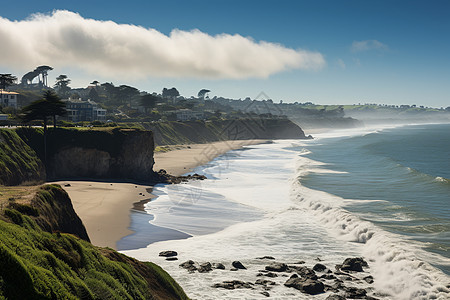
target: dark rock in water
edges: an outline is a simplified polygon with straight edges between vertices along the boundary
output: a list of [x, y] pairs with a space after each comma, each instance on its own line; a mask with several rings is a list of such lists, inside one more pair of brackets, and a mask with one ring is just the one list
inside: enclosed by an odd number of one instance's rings
[[249, 288], [249, 289], [253, 288], [253, 284], [249, 282], [245, 282], [237, 280], [234, 280], [230, 281], [224, 281], [221, 283], [217, 283], [212, 286], [212, 287], [217, 288], [234, 289], [245, 288]]
[[305, 264], [305, 261], [299, 261], [294, 263], [292, 264]]
[[197, 270], [197, 267], [195, 266], [195, 262], [191, 260], [189, 260], [179, 265], [181, 267], [188, 270], [188, 271], [193, 272]]
[[168, 257], [178, 256], [176, 255], [179, 254], [175, 251], [163, 251], [159, 253], [159, 256]]
[[67, 187], [71, 187], [71, 184], [66, 184], [63, 186]]
[[213, 263], [212, 266], [214, 269], [220, 269], [224, 270], [225, 268], [225, 266], [221, 263]]
[[246, 269], [246, 267], [239, 261], [233, 261], [232, 264], [233, 267], [237, 269]]
[[295, 274], [289, 278], [285, 283], [284, 285], [288, 287], [292, 287], [301, 291], [301, 292], [313, 295], [324, 293], [324, 284], [320, 281], [307, 278], [300, 278], [296, 275]]
[[265, 267], [265, 268], [267, 271], [282, 272], [286, 271], [288, 267], [286, 264], [282, 263], [273, 263], [268, 266]]
[[260, 260], [264, 259], [275, 260], [275, 258], [271, 256], [264, 256], [262, 257], [258, 257], [255, 259], [262, 259]]
[[261, 294], [267, 297], [270, 297], [270, 295], [267, 291], [263, 291], [262, 293], [261, 291]]
[[372, 284], [374, 281], [373, 277], [369, 275], [369, 276], [364, 277], [363, 280], [365, 280], [367, 283]]
[[363, 267], [368, 267], [368, 265], [366, 261], [362, 258], [347, 258], [340, 267], [341, 270], [345, 271], [349, 271], [364, 272]]
[[354, 287], [344, 287], [345, 293], [346, 291], [345, 296], [346, 298], [357, 299], [365, 299], [366, 297], [367, 292], [365, 289], [361, 289]]
[[198, 272], [203, 273], [207, 272], [212, 271], [212, 268], [211, 263], [207, 262], [202, 264], [201, 264], [198, 269]]
[[238, 271], [240, 269], [235, 268], [231, 268], [230, 271]]
[[343, 296], [336, 294], [332, 294], [334, 295], [330, 295], [324, 300], [345, 300], [347, 299]]
[[275, 285], [277, 284], [273, 281], [262, 279], [257, 279], [255, 283], [255, 284], [262, 285]]
[[268, 273], [263, 274], [264, 276], [271, 277], [272, 278], [277, 277], [279, 276], [275, 273], [271, 272], [266, 272]]
[[288, 267], [296, 271], [297, 273], [298, 274], [305, 278], [307, 278], [315, 280], [317, 279], [317, 276], [313, 270], [304, 266], [290, 266]]
[[166, 260], [169, 261], [175, 261], [179, 259], [176, 257], [167, 257]]
[[335, 278], [337, 277], [332, 274], [322, 274], [324, 275], [320, 276], [320, 278], [328, 280], [337, 279]]
[[313, 270], [319, 272], [325, 271], [327, 269], [325, 265], [318, 263], [315, 266], [314, 264]]

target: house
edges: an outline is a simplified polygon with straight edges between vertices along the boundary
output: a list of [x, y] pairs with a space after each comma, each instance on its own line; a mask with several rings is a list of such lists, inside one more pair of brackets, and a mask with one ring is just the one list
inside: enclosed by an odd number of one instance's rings
[[8, 115], [6, 114], [0, 114], [0, 121], [8, 120]]
[[90, 100], [84, 101], [80, 99], [69, 99], [62, 100], [66, 103], [67, 117], [68, 120], [73, 122], [90, 121], [106, 121], [106, 110], [98, 106], [96, 102]]
[[181, 109], [176, 111], [175, 111], [177, 119], [177, 120], [181, 121], [198, 120], [205, 118], [203, 112], [193, 111], [189, 109]]
[[17, 99], [19, 94], [15, 92], [9, 92], [4, 90], [0, 90], [0, 106], [7, 107], [12, 107], [16, 109], [17, 109]]

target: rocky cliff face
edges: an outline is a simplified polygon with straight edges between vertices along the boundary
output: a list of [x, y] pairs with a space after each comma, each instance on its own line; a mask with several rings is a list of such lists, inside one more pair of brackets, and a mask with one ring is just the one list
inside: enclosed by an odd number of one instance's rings
[[146, 128], [153, 131], [156, 145], [182, 144], [191, 143], [204, 143], [225, 140], [262, 139], [303, 139], [307, 138], [302, 130], [299, 126], [287, 119], [265, 119], [264, 118], [253, 118], [232, 120], [198, 121], [180, 122], [165, 122], [150, 124], [144, 124]]
[[153, 140], [153, 133], [149, 131], [129, 130], [122, 129], [106, 134], [102, 132], [98, 132], [99, 137], [109, 147], [92, 144], [83, 144], [82, 139], [77, 140], [76, 135], [70, 144], [62, 144], [54, 148], [48, 162], [48, 169], [47, 173], [50, 178], [110, 178], [131, 179], [143, 181], [151, 181], [153, 174], [152, 168], [154, 163], [153, 156], [154, 147]]

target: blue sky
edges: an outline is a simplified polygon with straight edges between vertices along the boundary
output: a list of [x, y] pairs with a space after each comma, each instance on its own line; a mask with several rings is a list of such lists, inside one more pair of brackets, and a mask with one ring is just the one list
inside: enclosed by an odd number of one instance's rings
[[[211, 96], [215, 95], [236, 98], [255, 97], [262, 91], [276, 101], [295, 102], [311, 102], [325, 104], [379, 103], [392, 104], [413, 104], [437, 107], [450, 107], [450, 1], [232, 1], [149, 1], [145, 4], [140, 1], [74, 1], [70, 3], [50, 1], [23, 1], [18, 5], [12, 2], [2, 3], [0, 17], [12, 21], [21, 21], [38, 12], [50, 14], [55, 9], [66, 10], [77, 13], [85, 19], [110, 20], [119, 24], [131, 24], [154, 29], [168, 36], [174, 28], [187, 32], [196, 29], [213, 37], [220, 34], [238, 35], [250, 38], [256, 43], [263, 41], [282, 45], [284, 49], [300, 50], [320, 54], [324, 61], [313, 68], [298, 68], [285, 61], [283, 67], [270, 68], [268, 77], [256, 75], [254, 69], [241, 79], [234, 76], [189, 76], [189, 70], [184, 70], [183, 76], [175, 76], [171, 73], [162, 77], [156, 71], [147, 76], [120, 79], [116, 76], [108, 77], [109, 72], [98, 73], [71, 65], [57, 64], [50, 77], [51, 83], [58, 74], [67, 74], [73, 81], [72, 87], [84, 86], [94, 79], [135, 86], [142, 90], [160, 92], [162, 88], [175, 86], [185, 96], [195, 95], [199, 89], [206, 88], [212, 90]], [[0, 72], [12, 72], [20, 78], [27, 65], [16, 66], [0, 58]], [[262, 69], [266, 67], [264, 59], [255, 63]], [[244, 57], [247, 61], [252, 58]]]

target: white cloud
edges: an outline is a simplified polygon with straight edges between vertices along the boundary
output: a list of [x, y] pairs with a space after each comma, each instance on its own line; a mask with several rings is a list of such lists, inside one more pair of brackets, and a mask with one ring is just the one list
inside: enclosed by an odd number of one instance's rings
[[359, 52], [373, 50], [389, 50], [388, 46], [376, 40], [366, 40], [362, 41], [354, 41], [352, 44], [351, 50], [354, 52]]
[[339, 58], [336, 63], [337, 63], [338, 66], [342, 69], [346, 69], [346, 65], [344, 61], [342, 61], [344, 60]]
[[101, 76], [120, 78], [172, 77], [181, 78], [208, 78], [215, 79], [228, 78], [235, 79], [256, 77], [265, 78], [272, 74], [292, 69], [321, 69], [326, 63], [321, 53], [287, 48], [279, 44], [262, 41], [257, 42], [249, 38], [239, 35], [221, 34], [212, 36], [198, 30], [184, 31], [175, 29], [167, 36], [156, 30], [133, 25], [119, 24], [112, 21], [101, 21], [84, 18], [76, 13], [58, 10], [49, 15], [37, 14], [25, 20], [13, 21], [0, 17], [0, 66], [25, 69], [32, 69], [39, 65], [47, 65], [64, 68], [76, 68]]

